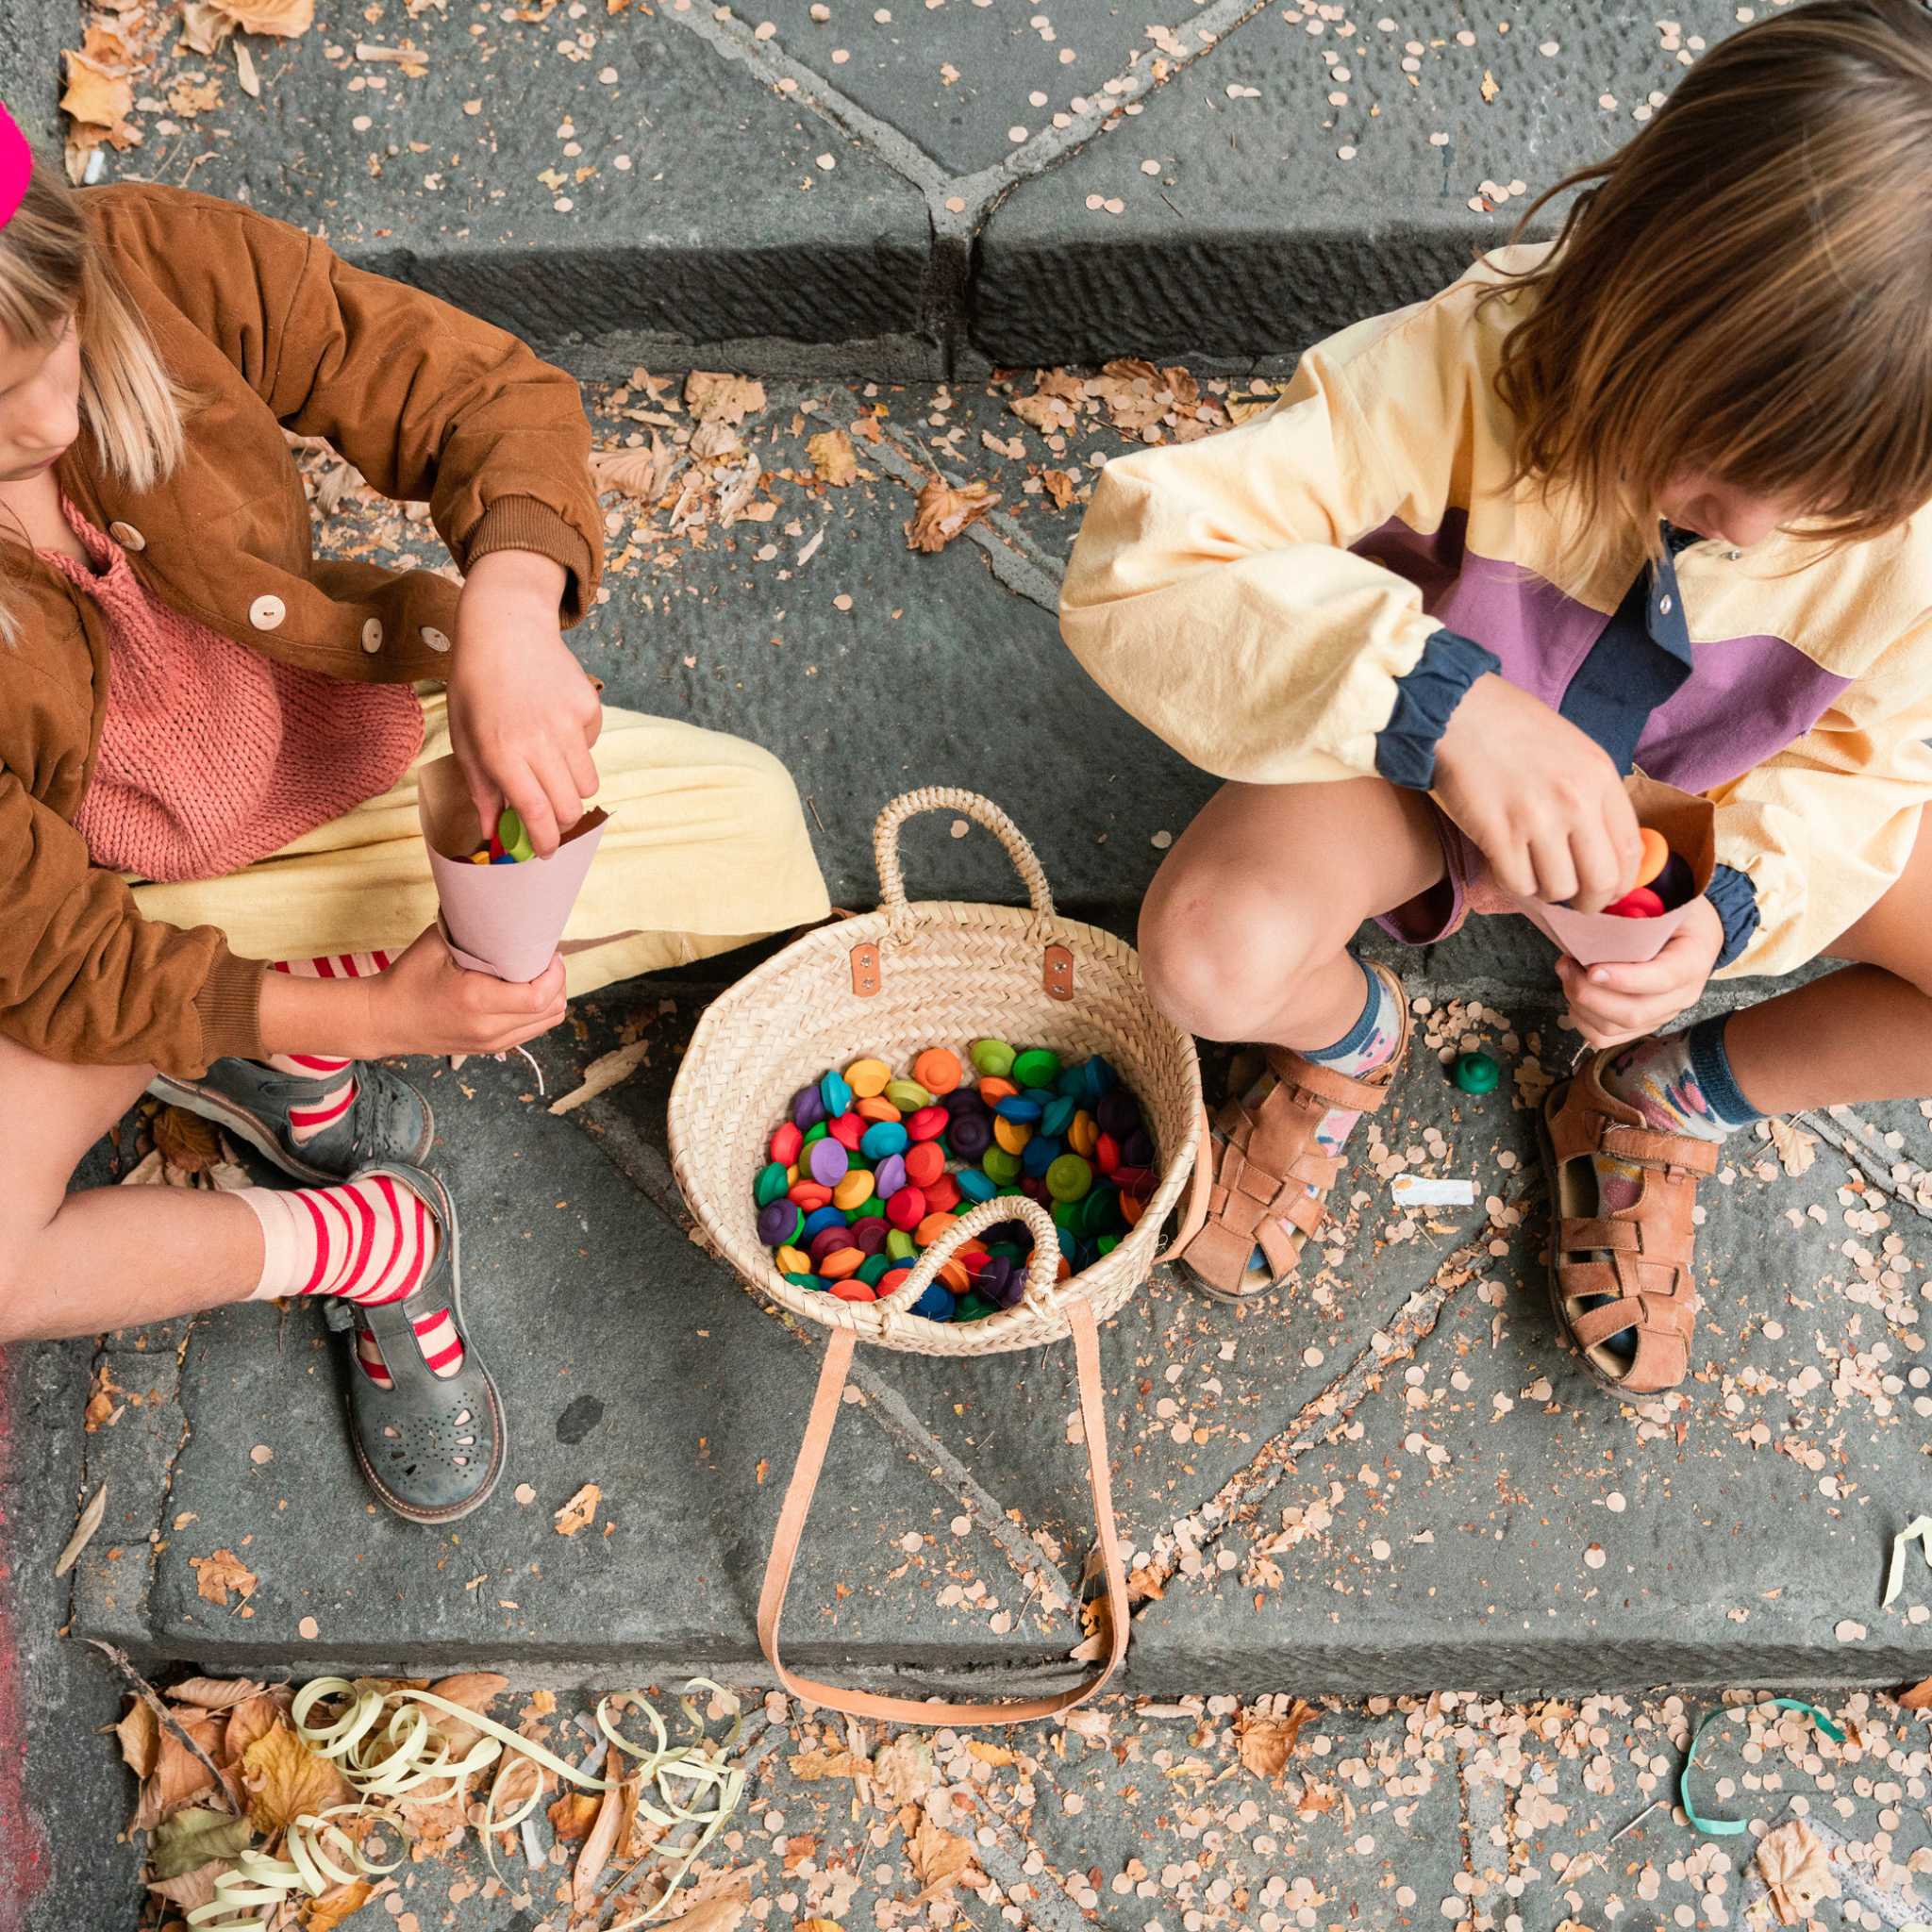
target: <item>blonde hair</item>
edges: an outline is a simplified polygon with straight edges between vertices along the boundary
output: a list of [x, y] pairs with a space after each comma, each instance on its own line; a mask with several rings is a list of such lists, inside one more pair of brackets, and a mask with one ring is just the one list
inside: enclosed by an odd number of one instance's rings
[[1483, 295], [1524, 310], [1507, 336], [1495, 385], [1518, 421], [1518, 475], [1563, 497], [1584, 541], [1600, 557], [1641, 533], [1652, 547], [1666, 478], [1683, 469], [1705, 471], [1735, 488], [1804, 504], [1803, 536], [1836, 544], [1892, 530], [1932, 498], [1932, 15], [1921, 0], [1816, 0], [1746, 28], [1702, 57], [1657, 116], [1611, 161], [1574, 173], [1533, 202], [1512, 240], [1551, 199], [1581, 187], [1547, 256]]

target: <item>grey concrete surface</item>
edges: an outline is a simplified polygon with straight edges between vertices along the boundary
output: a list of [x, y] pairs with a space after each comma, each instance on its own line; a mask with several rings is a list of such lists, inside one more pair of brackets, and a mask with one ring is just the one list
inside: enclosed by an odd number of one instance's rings
[[[341, 12], [296, 42], [263, 42], [259, 100], [237, 92], [187, 124], [147, 116], [145, 140], [106, 168], [242, 197], [326, 234], [353, 258], [400, 274], [512, 325], [585, 373], [611, 375], [629, 358], [718, 359], [778, 374], [824, 369], [930, 376], [998, 364], [1186, 352], [1235, 369], [1293, 354], [1328, 329], [1428, 292], [1505, 234], [1531, 193], [1615, 150], [1703, 44], [1736, 29], [1735, 8], [1694, 0], [1670, 33], [1650, 17], [1553, 1], [1491, 16], [1450, 0], [1424, 0], [1388, 13], [1210, 0], [1151, 21], [1101, 0], [1041, 10], [966, 0], [929, 6], [720, 8], [664, 7]], [[37, 25], [22, 56], [22, 87], [43, 93], [51, 50]]]

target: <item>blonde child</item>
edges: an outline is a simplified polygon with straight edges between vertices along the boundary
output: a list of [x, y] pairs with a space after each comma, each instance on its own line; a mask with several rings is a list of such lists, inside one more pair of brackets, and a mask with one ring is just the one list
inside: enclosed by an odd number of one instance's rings
[[[1759, 22], [1703, 57], [1655, 119], [1614, 158], [1551, 190], [1581, 189], [1552, 246], [1506, 248], [1433, 300], [1357, 325], [1307, 353], [1278, 407], [1224, 437], [1114, 460], [1104, 473], [1064, 584], [1063, 634], [1085, 666], [1129, 710], [1225, 784], [1174, 846], [1141, 910], [1142, 961], [1158, 999], [1201, 1035], [1265, 1042], [1269, 1071], [1221, 1115], [1212, 1215], [1186, 1257], [1209, 1293], [1244, 1300], [1287, 1279], [1342, 1166], [1341, 1144], [1358, 1114], [1382, 1105], [1407, 1038], [1407, 1005], [1393, 972], [1358, 962], [1349, 943], [1365, 918], [1419, 945], [1501, 904], [1493, 887], [1599, 910], [1635, 882], [1639, 827], [1623, 783], [1632, 767], [1710, 800], [1719, 866], [1703, 901], [1651, 964], [1556, 970], [1592, 1057], [1550, 1094], [1542, 1117], [1554, 1183], [1553, 1293], [1565, 1329], [1599, 1377], [1632, 1394], [1674, 1387], [1693, 1366], [1692, 1196], [1728, 1134], [1766, 1113], [1932, 1092], [1932, 845], [1920, 832], [1932, 776], [1932, 15], [1916, 0], [1823, 0]], [[1660, 1033], [1718, 975], [1787, 974], [1822, 955], [1855, 964], [1731, 1015]]]
[[[0, 1341], [78, 1335], [267, 1296], [318, 1295], [351, 1316], [345, 1371], [356, 1455], [379, 1498], [412, 1521], [445, 1523], [478, 1506], [501, 1473], [507, 1438], [500, 1399], [462, 1313], [458, 1217], [444, 1184], [422, 1166], [434, 1136], [429, 1108], [383, 1056], [505, 1052], [558, 1023], [567, 996], [824, 915], [827, 903], [790, 776], [764, 750], [676, 722], [606, 709], [560, 635], [596, 597], [602, 531], [577, 387], [499, 329], [336, 259], [321, 242], [235, 204], [150, 186], [69, 191], [0, 112], [0, 1157], [14, 1205], [0, 1221]], [[594, 795], [612, 819], [558, 958], [529, 986], [459, 970], [442, 941], [415, 810], [415, 770], [453, 748], [487, 826], [507, 802], [547, 855]], [[67, 1188], [80, 1157], [148, 1087], [241, 1134], [304, 1186], [220, 1193]], [[387, 495], [425, 500], [463, 578], [317, 558], [287, 431], [324, 438]]]

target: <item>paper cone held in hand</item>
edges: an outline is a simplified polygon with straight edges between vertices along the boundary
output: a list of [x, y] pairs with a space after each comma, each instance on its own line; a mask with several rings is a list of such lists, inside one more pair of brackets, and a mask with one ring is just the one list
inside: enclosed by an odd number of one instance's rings
[[512, 864], [476, 865], [470, 858], [485, 836], [457, 759], [451, 755], [425, 765], [419, 774], [419, 814], [441, 904], [442, 933], [458, 966], [524, 984], [540, 976], [555, 955], [608, 817], [602, 809], [588, 810], [565, 835], [556, 854]]
[[1710, 882], [1715, 864], [1713, 808], [1708, 800], [1635, 773], [1624, 784], [1641, 825], [1656, 829], [1690, 869], [1694, 890], [1683, 904], [1655, 918], [1633, 918], [1584, 913], [1567, 907], [1507, 893], [1510, 902], [1581, 966], [1638, 962], [1653, 959], [1689, 915], [1690, 909]]

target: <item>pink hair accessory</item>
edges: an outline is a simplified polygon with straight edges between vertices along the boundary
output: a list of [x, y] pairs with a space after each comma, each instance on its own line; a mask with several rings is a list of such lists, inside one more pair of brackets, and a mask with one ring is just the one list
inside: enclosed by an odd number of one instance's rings
[[0, 226], [4, 226], [17, 211], [31, 178], [34, 158], [31, 146], [5, 105], [0, 102]]

